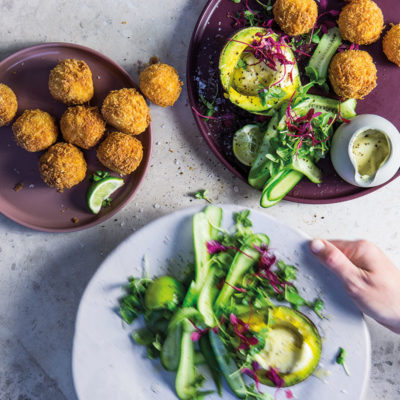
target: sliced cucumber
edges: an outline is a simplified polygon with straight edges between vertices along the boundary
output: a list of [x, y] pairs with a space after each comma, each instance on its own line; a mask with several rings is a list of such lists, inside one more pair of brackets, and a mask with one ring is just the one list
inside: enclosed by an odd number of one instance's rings
[[282, 170], [281, 172], [268, 182], [263, 191], [260, 202], [260, 205], [265, 208], [270, 207], [276, 204], [285, 197], [286, 194], [301, 180], [304, 175], [300, 172], [293, 170]]
[[257, 156], [258, 151], [260, 146], [262, 142], [262, 133], [258, 125], [252, 124], [248, 124], [243, 127], [235, 132], [233, 139], [233, 152], [238, 161], [243, 164], [247, 166], [252, 166]]
[[216, 277], [215, 268], [211, 267], [209, 271], [205, 282], [200, 293], [198, 300], [198, 308], [201, 314], [203, 315], [205, 323], [208, 327], [213, 327], [217, 325], [217, 320], [213, 311], [213, 304], [218, 293], [216, 282]]
[[205, 335], [200, 338], [199, 342], [199, 346], [202, 353], [209, 368], [214, 381], [217, 388], [218, 393], [222, 398], [222, 376], [220, 368], [210, 343], [209, 335]]
[[226, 284], [224, 284], [222, 289], [217, 298], [214, 307], [217, 313], [221, 310], [223, 306], [227, 304], [235, 289], [232, 287], [237, 285], [242, 279], [246, 273], [260, 258], [260, 253], [254, 246], [260, 247], [269, 244], [269, 237], [263, 234], [257, 234], [255, 235], [251, 235], [244, 245], [240, 248], [241, 252], [237, 252], [229, 269], [228, 274], [225, 280]]
[[161, 362], [164, 368], [169, 371], [177, 371], [179, 364], [182, 333], [182, 328], [180, 324], [172, 329], [168, 330], [167, 336], [161, 350]]
[[260, 145], [257, 156], [249, 172], [248, 181], [251, 186], [257, 189], [261, 190], [264, 186], [269, 177], [268, 163], [266, 157], [266, 155], [270, 153], [271, 149], [271, 144], [270, 142], [271, 138], [276, 137], [278, 133], [276, 128], [279, 118], [278, 113], [275, 113], [269, 123], [261, 145]]
[[322, 182], [322, 172], [309, 158], [305, 157], [294, 157], [291, 165], [293, 169], [303, 174], [312, 182], [318, 184]]
[[342, 40], [338, 27], [334, 27], [325, 34], [322, 37], [310, 60], [306, 70], [307, 75], [311, 80], [316, 82], [320, 85], [325, 84], [327, 78], [329, 65], [332, 58], [341, 44]]
[[355, 99], [348, 99], [346, 100], [340, 104], [340, 112], [342, 117], [346, 119], [354, 118], [357, 114], [356, 113], [357, 100]]
[[217, 334], [212, 331], [209, 332], [210, 343], [222, 374], [223, 374], [228, 385], [232, 391], [238, 398], [242, 399], [246, 398], [247, 394], [246, 386], [242, 376], [235, 362], [230, 356], [227, 351], [224, 344]]
[[207, 242], [213, 239], [213, 236], [219, 227], [222, 219], [222, 211], [220, 208], [213, 206], [208, 206], [205, 210], [205, 212], [196, 213], [193, 218], [193, 236], [195, 256], [195, 285], [189, 289], [190, 295], [189, 299], [187, 293], [186, 298], [183, 304], [190, 306], [194, 305], [197, 301], [197, 297], [200, 293], [202, 287], [207, 277], [210, 267], [210, 256], [207, 250]]

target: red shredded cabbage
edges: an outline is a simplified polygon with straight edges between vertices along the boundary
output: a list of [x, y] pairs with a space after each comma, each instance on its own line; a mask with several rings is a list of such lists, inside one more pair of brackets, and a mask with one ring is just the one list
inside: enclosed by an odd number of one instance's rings
[[200, 117], [206, 119], [215, 120], [232, 119], [236, 117], [232, 114], [228, 114], [220, 116], [215, 117], [211, 116], [208, 116], [204, 115], [197, 110], [194, 106], [192, 106], [192, 110]]
[[274, 367], [270, 367], [270, 369], [266, 372], [265, 376], [278, 388], [282, 388], [284, 385], [285, 384], [284, 379], [279, 376], [278, 371], [279, 370], [272, 368]]
[[189, 320], [195, 329], [195, 332], [192, 332], [191, 335], [191, 339], [193, 342], [197, 342], [203, 335], [209, 332], [210, 328], [208, 328], [202, 329], [197, 326], [196, 325], [192, 320]]
[[208, 253], [211, 255], [218, 253], [227, 251], [228, 249], [229, 248], [223, 245], [219, 242], [215, 240], [211, 240], [206, 243]]
[[260, 389], [260, 382], [258, 377], [256, 373], [259, 368], [259, 367], [258, 363], [254, 362], [252, 364], [252, 368], [243, 368], [241, 371], [242, 373], [247, 375], [251, 377], [255, 382], [256, 388], [259, 393], [262, 394], [261, 390]]
[[254, 336], [248, 336], [251, 335], [249, 329], [249, 325], [232, 313], [230, 315], [230, 321], [233, 326], [235, 334], [237, 335], [240, 340], [240, 344], [237, 350], [248, 350], [252, 346], [258, 345], [259, 340]]
[[247, 290], [243, 288], [240, 288], [232, 285], [225, 281], [224, 283], [231, 287], [235, 290], [241, 293], [247, 293]]

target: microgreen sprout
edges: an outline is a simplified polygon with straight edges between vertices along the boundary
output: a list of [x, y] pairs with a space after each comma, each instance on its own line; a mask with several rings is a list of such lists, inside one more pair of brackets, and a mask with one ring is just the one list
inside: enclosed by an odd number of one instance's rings
[[338, 351], [338, 353], [336, 357], [336, 363], [343, 366], [344, 369], [347, 375], [350, 376], [350, 373], [345, 362], [345, 357], [346, 359], [347, 354], [346, 350], [341, 347], [340, 347]]
[[93, 182], [97, 182], [106, 178], [110, 177], [110, 173], [106, 171], [98, 170], [90, 176], [90, 181]]
[[195, 197], [196, 199], [205, 200], [209, 203], [212, 203], [208, 196], [209, 195], [208, 190], [200, 190], [195, 193]]

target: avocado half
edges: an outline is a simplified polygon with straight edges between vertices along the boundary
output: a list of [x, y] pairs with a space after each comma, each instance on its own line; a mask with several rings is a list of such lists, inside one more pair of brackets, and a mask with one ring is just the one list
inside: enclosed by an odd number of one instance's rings
[[[232, 37], [228, 41], [221, 53], [219, 64], [220, 77], [222, 85], [226, 93], [226, 97], [234, 104], [252, 113], [264, 115], [276, 108], [286, 100], [288, 100], [301, 84], [297, 63], [284, 67], [282, 65], [278, 72], [271, 69], [263, 62], [259, 62], [251, 52], [247, 51], [250, 45], [262, 35], [266, 37], [271, 36], [275, 39], [279, 39], [277, 35], [266, 29], [261, 27], [251, 27], [240, 30]], [[284, 97], [268, 99], [264, 104], [258, 93], [261, 88], [269, 87], [276, 82], [280, 81], [284, 76], [284, 79], [275, 87], [280, 87], [285, 93]], [[283, 50], [287, 59], [295, 61], [294, 55], [292, 51], [288, 46]], [[291, 70], [291, 75], [287, 72]]]
[[279, 306], [270, 309], [268, 315], [268, 332], [264, 349], [254, 356], [254, 360], [258, 363], [261, 369], [256, 372], [261, 382], [269, 386], [275, 386], [273, 382], [266, 377], [266, 373], [271, 367], [277, 370], [281, 378], [283, 378], [285, 387], [294, 385], [302, 381], [311, 375], [318, 365], [322, 350], [322, 345], [321, 338], [317, 329], [310, 319], [301, 313], [287, 307]]

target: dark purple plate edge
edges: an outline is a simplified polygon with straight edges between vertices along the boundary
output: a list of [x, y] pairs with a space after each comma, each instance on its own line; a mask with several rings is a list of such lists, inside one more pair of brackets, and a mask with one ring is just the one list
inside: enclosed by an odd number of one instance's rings
[[[186, 69], [187, 73], [187, 87], [189, 102], [193, 116], [200, 131], [205, 140], [215, 155], [229, 171], [246, 183], [248, 183], [246, 179], [233, 167], [219, 151], [212, 140], [210, 138], [205, 128], [204, 128], [202, 119], [194, 112], [192, 108], [196, 103], [195, 93], [194, 95], [191, 82], [193, 67], [192, 55], [197, 39], [201, 32], [200, 27], [203, 26], [202, 20], [207, 17], [211, 11], [210, 8], [216, 7], [221, 0], [208, 0], [199, 17], [195, 25], [190, 41], [188, 50], [187, 65]], [[399, 177], [400, 177], [400, 169], [395, 176], [390, 180], [379, 186], [365, 189], [362, 189], [358, 192], [347, 196], [343, 196], [324, 199], [316, 199], [297, 197], [291, 195], [287, 195], [284, 200], [297, 203], [310, 204], [333, 204], [352, 200], [369, 194], [385, 186]]]
[[[38, 231], [54, 233], [61, 233], [74, 232], [90, 228], [103, 222], [110, 218], [120, 211], [124, 206], [128, 204], [140, 187], [147, 173], [151, 157], [153, 144], [152, 141], [152, 135], [151, 122], [147, 129], [148, 129], [149, 141], [148, 154], [146, 158], [142, 160], [144, 167], [143, 174], [137, 182], [135, 189], [131, 193], [119, 206], [94, 221], [76, 227], [66, 228], [48, 228], [26, 222], [17, 217], [11, 216], [3, 212], [0, 213], [9, 219], [25, 227]], [[88, 47], [72, 43], [64, 42], [49, 42], [41, 44], [30, 46], [13, 53], [4, 59], [0, 61], [0, 66], [11, 58], [18, 57], [29, 51], [37, 51], [49, 47], [60, 47], [73, 48], [88, 52], [93, 54], [109, 63], [119, 70], [123, 76], [127, 79], [134, 88], [138, 88], [138, 87], [129, 74], [117, 63], [112, 59], [96, 50], [92, 49]]]

